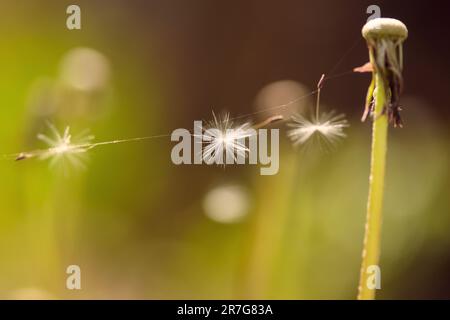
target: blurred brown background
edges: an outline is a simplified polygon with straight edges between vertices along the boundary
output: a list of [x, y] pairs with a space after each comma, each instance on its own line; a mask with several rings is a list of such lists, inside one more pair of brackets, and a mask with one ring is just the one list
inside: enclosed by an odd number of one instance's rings
[[[331, 155], [306, 155], [292, 149], [281, 129], [280, 172], [274, 177], [261, 177], [257, 167], [174, 166], [170, 160], [171, 143], [168, 139], [100, 148], [92, 152], [86, 169], [63, 178], [39, 161], [19, 163], [0, 161], [0, 298], [222, 298], [353, 299], [356, 295], [365, 213], [369, 159], [370, 123], [359, 123], [370, 75], [347, 72], [369, 60], [360, 31], [368, 16], [365, 9], [372, 4], [380, 5], [382, 17], [398, 18], [408, 26], [409, 36], [404, 45], [405, 88], [402, 100], [405, 129], [392, 129], [390, 133], [382, 258], [383, 282], [379, 298], [450, 298], [450, 264], [448, 146], [449, 31], [445, 1], [216, 1], [204, 0], [76, 1], [82, 11], [82, 31], [68, 31], [65, 27], [67, 1], [0, 1], [0, 153], [6, 154], [40, 147], [34, 136], [45, 128], [45, 119], [51, 119], [61, 129], [68, 124], [76, 131], [87, 127], [101, 140], [169, 133], [180, 126], [192, 130], [193, 120], [210, 119], [212, 111], [228, 110], [233, 117], [254, 113], [259, 108], [282, 104], [313, 90], [322, 72], [330, 76], [322, 92], [323, 107], [346, 113], [350, 123], [348, 138]], [[93, 61], [103, 67], [81, 70], [88, 79], [97, 78], [107, 60], [107, 75], [98, 77], [100, 89], [76, 91], [62, 84], [65, 57], [77, 47], [89, 47], [102, 55]], [[237, 187], [232, 193], [244, 199], [242, 219], [225, 222], [209, 217], [207, 212], [230, 204], [214, 199], [211, 210], [204, 202], [212, 190], [230, 185]], [[65, 267], [71, 263], [82, 266], [83, 291], [77, 292], [65, 290]], [[264, 87], [278, 83], [282, 89], [278, 96], [264, 95]], [[311, 97], [292, 107], [303, 112], [313, 103]], [[260, 113], [246, 119], [257, 122], [268, 114]]]

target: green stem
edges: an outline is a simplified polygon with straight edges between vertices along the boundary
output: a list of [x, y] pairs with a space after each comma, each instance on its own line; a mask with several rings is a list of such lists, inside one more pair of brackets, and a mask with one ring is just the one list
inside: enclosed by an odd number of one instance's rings
[[362, 256], [362, 262], [360, 278], [358, 299], [363, 300], [370, 300], [375, 299], [375, 289], [368, 286], [368, 282], [373, 274], [368, 273], [368, 267], [379, 264], [381, 232], [383, 193], [387, 145], [388, 120], [387, 115], [384, 109], [386, 100], [386, 91], [382, 76], [376, 72], [375, 77], [376, 90], [373, 127], [372, 136], [371, 165], [369, 183], [369, 190], [364, 242]]

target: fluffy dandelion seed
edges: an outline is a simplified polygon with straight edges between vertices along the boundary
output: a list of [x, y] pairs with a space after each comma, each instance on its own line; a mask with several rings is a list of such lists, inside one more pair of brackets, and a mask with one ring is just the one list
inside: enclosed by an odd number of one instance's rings
[[221, 117], [222, 116], [216, 117], [213, 111], [213, 120], [208, 123], [201, 137], [203, 141], [206, 145], [203, 150], [202, 157], [206, 164], [216, 163], [225, 165], [224, 157], [228, 158], [229, 156], [234, 161], [238, 158], [246, 157], [249, 152], [249, 150], [245, 144], [245, 138], [249, 137], [254, 133], [249, 122], [237, 126], [231, 121], [228, 113]]
[[62, 135], [55, 127], [55, 126], [49, 123], [48, 125], [50, 129], [51, 133], [50, 135], [38, 134], [38, 139], [44, 142], [48, 145], [48, 149], [43, 149], [13, 154], [9, 154], [1, 155], [6, 159], [13, 158], [17, 161], [33, 158], [37, 158], [42, 160], [51, 159], [51, 166], [62, 160], [68, 160], [72, 165], [84, 167], [83, 160], [85, 160], [87, 152], [95, 147], [128, 142], [135, 142], [152, 139], [166, 137], [170, 136], [170, 134], [165, 134], [124, 139], [113, 140], [109, 141], [93, 142], [94, 136], [88, 134], [88, 129], [73, 137], [70, 133], [70, 128], [67, 126]]
[[94, 146], [90, 142], [94, 139], [94, 135], [88, 135], [86, 130], [84, 131], [72, 139], [72, 136], [70, 132], [70, 127], [66, 127], [62, 135], [53, 124], [48, 123], [51, 133], [50, 135], [38, 134], [37, 138], [47, 144], [49, 148], [28, 152], [21, 152], [16, 158], [16, 160], [21, 160], [36, 157], [43, 160], [47, 159], [51, 159], [50, 165], [52, 166], [61, 161], [68, 160], [73, 165], [77, 167], [84, 167], [85, 152]]
[[315, 115], [312, 119], [308, 119], [300, 115], [296, 115], [292, 117], [293, 122], [287, 125], [294, 128], [288, 131], [288, 136], [295, 146], [301, 145], [315, 138], [328, 144], [331, 145], [337, 142], [340, 138], [344, 138], [346, 136], [343, 129], [349, 125], [343, 114], [336, 115], [334, 111], [326, 112], [320, 114], [319, 110], [320, 100], [320, 91], [322, 87], [325, 75], [322, 75], [317, 86], [317, 97]]
[[292, 116], [293, 123], [287, 124], [294, 129], [292, 129], [288, 132], [288, 136], [293, 142], [294, 146], [303, 144], [315, 136], [331, 144], [333, 144], [346, 136], [343, 130], [348, 124], [343, 114], [335, 115], [334, 111], [326, 113], [322, 113], [319, 118], [314, 117], [312, 121], [300, 115]]
[[[283, 119], [281, 115], [273, 116], [256, 125], [252, 126], [248, 122], [238, 126], [234, 125], [228, 114], [222, 117], [217, 118], [213, 112], [213, 121], [209, 122], [201, 135], [194, 134], [195, 137], [199, 137], [203, 143], [207, 144], [202, 153], [202, 158], [206, 163], [210, 164], [214, 162], [218, 164], [226, 164], [223, 160], [224, 156], [228, 159], [235, 161], [241, 157], [245, 158], [250, 151], [245, 144], [245, 139], [256, 134], [256, 129], [263, 127]], [[72, 164], [76, 166], [84, 166], [82, 160], [86, 157], [86, 152], [96, 147], [114, 144], [133, 142], [138, 142], [146, 140], [167, 137], [171, 136], [171, 134], [164, 134], [116, 140], [93, 142], [94, 135], [87, 135], [85, 131], [72, 139], [69, 126], [61, 135], [54, 125], [48, 123], [49, 127], [51, 131], [51, 135], [38, 134], [38, 139], [48, 144], [49, 148], [11, 154], [6, 154], [0, 155], [1, 158], [8, 159], [14, 159], [18, 161], [32, 158], [45, 159], [51, 159], [51, 165], [55, 164], [60, 160], [67, 159]]]

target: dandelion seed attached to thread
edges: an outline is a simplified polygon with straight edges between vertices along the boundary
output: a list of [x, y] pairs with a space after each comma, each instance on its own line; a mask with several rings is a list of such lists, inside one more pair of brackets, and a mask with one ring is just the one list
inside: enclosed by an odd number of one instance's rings
[[47, 123], [51, 133], [50, 135], [42, 134], [38, 134], [37, 138], [47, 144], [48, 148], [7, 155], [3, 155], [4, 159], [12, 158], [18, 161], [24, 160], [32, 158], [37, 158], [43, 160], [50, 159], [50, 165], [52, 166], [62, 160], [68, 160], [73, 165], [77, 167], [84, 167], [84, 160], [86, 160], [86, 153], [93, 148], [106, 145], [140, 141], [157, 138], [167, 137], [171, 134], [166, 134], [124, 139], [96, 142], [92, 142], [95, 136], [88, 134], [89, 130], [85, 130], [73, 137], [70, 132], [70, 128], [66, 127], [62, 135], [52, 123]]
[[228, 113], [217, 117], [213, 111], [213, 120], [208, 122], [201, 136], [202, 142], [206, 144], [203, 150], [202, 155], [203, 160], [208, 164], [215, 162], [219, 164], [224, 164], [223, 155], [231, 155], [235, 161], [238, 157], [246, 157], [246, 155], [249, 151], [245, 144], [245, 138], [251, 136], [251, 124], [247, 122], [239, 126], [235, 126]]
[[210, 164], [215, 163], [225, 165], [224, 156], [231, 157], [235, 161], [239, 158], [246, 158], [250, 151], [245, 143], [245, 139], [250, 137], [256, 134], [256, 130], [283, 119], [282, 115], [276, 115], [268, 118], [260, 123], [252, 126], [250, 122], [246, 122], [240, 125], [235, 125], [231, 119], [229, 113], [227, 113], [221, 116], [216, 116], [213, 111], [213, 120], [209, 121], [206, 126], [201, 135], [193, 135], [203, 140], [201, 141], [206, 144], [202, 152], [202, 158], [205, 163]]
[[328, 145], [332, 145], [342, 138], [346, 136], [343, 130], [344, 128], [349, 126], [348, 123], [343, 114], [336, 115], [334, 111], [320, 113], [320, 93], [326, 76], [323, 73], [317, 85], [317, 98], [316, 102], [315, 115], [314, 114], [311, 120], [301, 115], [296, 115], [292, 117], [293, 122], [292, 122], [287, 125], [294, 128], [288, 131], [288, 136], [295, 146], [302, 145], [314, 138], [316, 138], [324, 142]]
[[62, 160], [68, 160], [73, 165], [77, 167], [84, 167], [85, 153], [93, 146], [90, 142], [94, 139], [94, 135], [89, 135], [87, 129], [72, 139], [72, 136], [70, 132], [70, 127], [67, 126], [62, 135], [53, 124], [47, 123], [51, 133], [50, 135], [43, 134], [41, 133], [37, 135], [37, 138], [47, 144], [49, 148], [27, 152], [23, 152], [18, 154], [15, 159], [17, 161], [37, 157], [43, 160], [51, 158], [50, 166], [52, 166]]
[[287, 133], [293, 142], [294, 146], [304, 144], [316, 135], [327, 143], [332, 144], [336, 143], [340, 138], [344, 138], [346, 135], [343, 131], [343, 127], [348, 127], [348, 123], [344, 118], [343, 114], [335, 115], [334, 111], [323, 113], [317, 118], [310, 120], [300, 115], [293, 116], [293, 122], [288, 125], [294, 128]]
[[[349, 126], [343, 115], [334, 116], [334, 112], [319, 114], [320, 90], [324, 81], [333, 78], [322, 75], [317, 89], [283, 104], [278, 105], [251, 113], [232, 118], [228, 115], [218, 119], [213, 113], [213, 120], [209, 124], [209, 129], [219, 129], [214, 131], [210, 130], [206, 136], [201, 133], [202, 141], [207, 143], [206, 152], [202, 152], [202, 158], [207, 162], [214, 160], [215, 151], [222, 150], [234, 150], [232, 154], [235, 160], [239, 156], [248, 156], [249, 150], [240, 141], [255, 134], [255, 130], [284, 119], [281, 115], [272, 116], [261, 123], [253, 126], [247, 121], [243, 125], [235, 126], [232, 120], [244, 118], [270, 110], [277, 110], [289, 107], [299, 101], [317, 93], [316, 115], [310, 120], [298, 115], [293, 118], [294, 122], [289, 125], [295, 129], [290, 130], [288, 135], [293, 141], [295, 145], [304, 143], [314, 136], [320, 136], [326, 143], [334, 143], [340, 138], [344, 137], [343, 128]], [[99, 146], [129, 142], [134, 142], [171, 136], [171, 134], [163, 134], [133, 138], [98, 142], [92, 143], [93, 136], [87, 140], [72, 139], [68, 127], [62, 136], [54, 126], [49, 125], [54, 136], [53, 138], [41, 134], [38, 138], [48, 143], [50, 148], [11, 154], [1, 154], [0, 158], [5, 160], [14, 159], [18, 161], [33, 158], [45, 159], [52, 158], [52, 162], [68, 157], [71, 162], [75, 162], [91, 149]]]

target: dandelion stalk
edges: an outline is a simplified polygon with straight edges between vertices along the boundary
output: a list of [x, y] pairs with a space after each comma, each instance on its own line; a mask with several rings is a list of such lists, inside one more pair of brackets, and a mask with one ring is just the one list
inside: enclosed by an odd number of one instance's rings
[[362, 33], [368, 44], [373, 78], [367, 95], [365, 117], [370, 112], [373, 118], [370, 175], [364, 243], [363, 247], [358, 299], [365, 300], [374, 300], [376, 287], [369, 284], [373, 275], [367, 271], [370, 266], [379, 266], [381, 234], [383, 195], [386, 162], [388, 127], [390, 121], [396, 126], [401, 124], [398, 101], [402, 86], [402, 50], [401, 43], [407, 36], [406, 26], [398, 20], [385, 18], [378, 18], [368, 22], [363, 28]]

